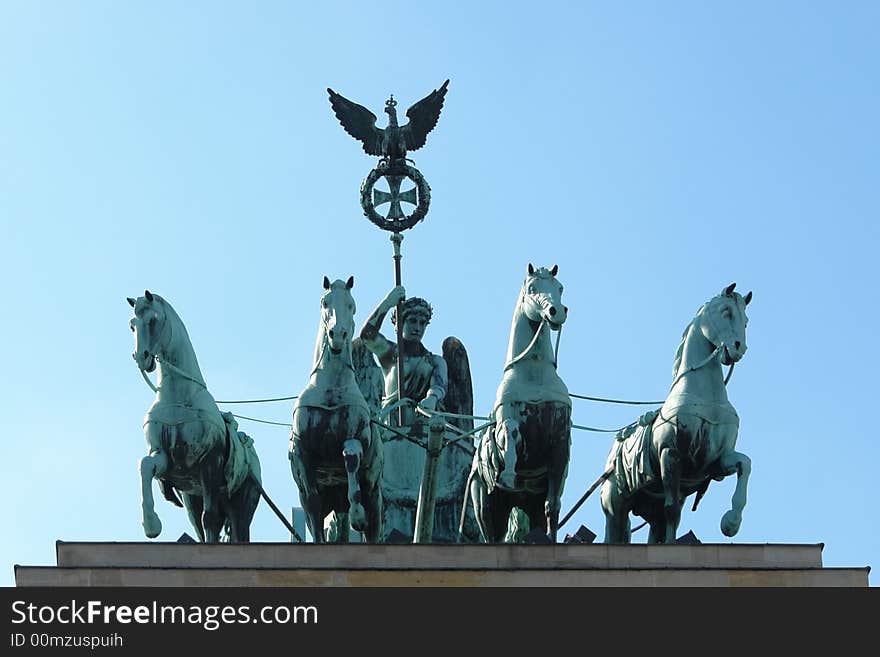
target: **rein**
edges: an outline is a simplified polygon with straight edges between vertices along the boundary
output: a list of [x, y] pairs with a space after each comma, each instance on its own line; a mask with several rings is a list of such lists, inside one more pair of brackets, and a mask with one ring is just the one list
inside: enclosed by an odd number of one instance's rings
[[[548, 320], [542, 316], [539, 326], [527, 347], [518, 355], [510, 360], [505, 366], [503, 371], [506, 371], [526, 357], [535, 345], [545, 325], [549, 324]], [[558, 355], [562, 329], [562, 325], [560, 325], [558, 331], [554, 354], [554, 358], [553, 363], [554, 369], [558, 369]], [[522, 296], [521, 305], [525, 303], [527, 295]], [[538, 302], [532, 300], [532, 303], [542, 305]]]
[[558, 356], [561, 337], [562, 330], [563, 326], [561, 324], [557, 332], [557, 337], [554, 354], [554, 369], [558, 369]]
[[[697, 365], [689, 367], [684, 371], [679, 373], [673, 381], [670, 387], [670, 391], [674, 387], [683, 376], [687, 374], [695, 371], [705, 366], [719, 354], [722, 348], [719, 344], [713, 352]], [[724, 383], [726, 385], [732, 374], [733, 367], [732, 366]]]
[[526, 357], [535, 345], [540, 335], [544, 325], [548, 323], [546, 319], [542, 318], [541, 322], [532, 339], [528, 346], [517, 356], [512, 359], [505, 366], [503, 371], [506, 371]]
[[[191, 376], [181, 369], [167, 360], [156, 355], [155, 358], [158, 363], [180, 377], [194, 383], [207, 390], [205, 383]], [[145, 381], [152, 391], [158, 394], [162, 388], [152, 383], [144, 369], [138, 368]]]
[[143, 368], [139, 368], [139, 370], [146, 383], [153, 392], [158, 394], [160, 388], [153, 384], [153, 382], [148, 377], [146, 372]]
[[[320, 356], [316, 360], [313, 369], [310, 373], [310, 377], [316, 373], [320, 369], [329, 345], [329, 341], [327, 337], [327, 322], [326, 318], [322, 317], [322, 330], [323, 328], [322, 348]], [[356, 373], [354, 366], [351, 362], [343, 362], [347, 367]], [[350, 344], [350, 340], [346, 342]]]
[[[595, 481], [578, 501], [571, 509], [557, 526], [557, 529], [561, 528], [594, 491], [606, 480], [613, 474], [613, 468], [609, 468]], [[690, 367], [676, 376], [670, 387], [670, 391], [684, 375], [702, 368], [714, 359], [721, 352], [722, 346], [717, 346], [705, 359], [695, 366]], [[732, 362], [724, 381], [725, 387], [731, 379], [735, 363]], [[599, 430], [588, 427], [584, 427], [573, 425], [574, 428], [605, 433], [613, 432], [609, 430]], [[662, 416], [662, 407], [658, 417], [665, 423], [670, 421]], [[636, 402], [618, 402], [621, 403], [638, 403]], [[622, 431], [626, 427], [616, 431]]]
[[[194, 383], [207, 390], [206, 384], [202, 381], [195, 378], [163, 357], [165, 356], [160, 357], [157, 351], [154, 357], [157, 363], [182, 378]], [[163, 324], [158, 336], [154, 342], [161, 344], [170, 345], [172, 340], [173, 330], [168, 317], [168, 310], [163, 308]], [[161, 386], [156, 386], [149, 378], [145, 370], [139, 367], [140, 372], [148, 386], [153, 392], [158, 394], [161, 390]], [[167, 338], [163, 339], [167, 330], [168, 334]]]

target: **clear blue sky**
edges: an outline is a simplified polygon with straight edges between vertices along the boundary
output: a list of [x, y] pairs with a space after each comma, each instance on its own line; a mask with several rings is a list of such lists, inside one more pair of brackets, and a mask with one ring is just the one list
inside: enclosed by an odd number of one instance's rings
[[[698, 306], [732, 281], [753, 292], [748, 354], [736, 369], [728, 392], [742, 419], [738, 446], [755, 464], [739, 542], [824, 542], [826, 566], [880, 566], [880, 536], [876, 516], [877, 307], [878, 195], [878, 4], [851, 2], [412, 3], [5, 2], [0, 3], [0, 302], [0, 395], [3, 423], [4, 540], [0, 546], [0, 584], [12, 583], [12, 564], [53, 564], [55, 540], [141, 541], [137, 462], [146, 450], [140, 421], [152, 398], [133, 364], [126, 298], [150, 289], [170, 299], [188, 327], [210, 389], [219, 399], [290, 395], [304, 387], [310, 370], [322, 277], [354, 277], [360, 322], [394, 282], [389, 239], [360, 215], [358, 185], [374, 164], [339, 127], [328, 106], [326, 86], [379, 112], [390, 92], [406, 107], [451, 77], [445, 110], [425, 149], [412, 155], [434, 191], [430, 215], [404, 241], [404, 280], [410, 293], [429, 298], [436, 311], [425, 342], [436, 351], [445, 335], [458, 335], [470, 353], [477, 411], [488, 411], [501, 375], [513, 303], [528, 263], [558, 266], [570, 315], [561, 344], [560, 372], [573, 393], [660, 400], [668, 390], [674, 349]], [[298, 504], [284, 429], [243, 422], [261, 456], [265, 486], [282, 508]], [[611, 439], [577, 431], [563, 504], [566, 511], [602, 470]], [[697, 514], [685, 511], [680, 532], [692, 529], [705, 542], [727, 542], [717, 526], [734, 487], [730, 479], [712, 485]], [[574, 422], [608, 428], [629, 423], [639, 410], [575, 401]], [[263, 504], [251, 530], [255, 541], [286, 541], [286, 531]], [[157, 499], [166, 541], [192, 531], [183, 511]], [[584, 523], [602, 536], [604, 523], [597, 499], [590, 499], [564, 531]], [[290, 403], [242, 409], [238, 412], [288, 422]]]

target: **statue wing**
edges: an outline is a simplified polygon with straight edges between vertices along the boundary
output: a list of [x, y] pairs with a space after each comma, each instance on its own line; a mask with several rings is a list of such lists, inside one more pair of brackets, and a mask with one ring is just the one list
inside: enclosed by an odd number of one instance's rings
[[406, 113], [409, 121], [402, 129], [405, 136], [407, 151], [414, 151], [425, 145], [427, 135], [437, 124], [444, 102], [449, 80], [446, 80], [440, 89], [436, 89], [427, 96], [410, 107]]
[[328, 88], [330, 102], [336, 116], [347, 133], [362, 143], [364, 151], [369, 155], [378, 156], [384, 155], [381, 150], [384, 131], [376, 127], [377, 117], [365, 107], [349, 100]]
[[366, 347], [361, 338], [357, 337], [352, 342], [352, 361], [357, 383], [371, 411], [378, 412], [381, 407], [384, 391], [384, 376], [373, 355]]
[[[473, 388], [468, 357], [464, 346], [457, 338], [450, 336], [443, 341], [442, 348], [442, 355], [447, 364], [448, 376], [447, 391], [443, 402], [446, 412], [473, 416]], [[474, 421], [470, 419], [451, 419], [450, 423], [466, 431], [473, 430]]]

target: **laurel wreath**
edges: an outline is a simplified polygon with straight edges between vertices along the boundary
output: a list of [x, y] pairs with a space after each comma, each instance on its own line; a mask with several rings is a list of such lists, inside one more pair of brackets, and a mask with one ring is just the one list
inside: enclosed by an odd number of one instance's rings
[[428, 211], [430, 203], [430, 188], [426, 180], [418, 170], [410, 165], [404, 164], [395, 169], [395, 173], [403, 174], [415, 184], [418, 197], [418, 204], [413, 212], [399, 220], [392, 220], [382, 216], [375, 210], [372, 199], [372, 191], [379, 179], [391, 173], [388, 167], [381, 165], [373, 169], [367, 176], [362, 183], [360, 191], [360, 201], [364, 214], [370, 221], [381, 229], [393, 232], [399, 232], [411, 228], [424, 219]]

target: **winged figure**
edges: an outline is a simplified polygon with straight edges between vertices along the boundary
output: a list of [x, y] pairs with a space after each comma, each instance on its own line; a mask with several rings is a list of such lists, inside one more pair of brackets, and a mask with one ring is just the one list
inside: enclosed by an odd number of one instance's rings
[[427, 136], [437, 124], [443, 105], [449, 82], [447, 79], [443, 85], [410, 107], [406, 112], [409, 122], [402, 126], [398, 125], [396, 109], [397, 102], [392, 96], [386, 103], [384, 111], [389, 115], [389, 125], [384, 129], [376, 127], [377, 117], [365, 107], [349, 100], [328, 88], [330, 102], [336, 116], [347, 133], [361, 142], [364, 150], [367, 154], [384, 158], [391, 163], [406, 159], [407, 152], [416, 150], [424, 146]]
[[[473, 437], [457, 438], [473, 429], [473, 388], [468, 357], [464, 345], [455, 336], [443, 340], [442, 355], [431, 353], [421, 342], [434, 310], [426, 300], [418, 297], [406, 298], [404, 287], [398, 286], [390, 291], [365, 322], [360, 333], [361, 344], [370, 356], [353, 361], [358, 380], [384, 379], [381, 415], [391, 427], [383, 447], [384, 463], [382, 486], [385, 509], [383, 529], [389, 541], [395, 530], [403, 536], [413, 536], [416, 514], [425, 460], [425, 450], [418, 444], [402, 439], [399, 429], [403, 429], [418, 440], [426, 431], [425, 422], [414, 406], [430, 413], [437, 411], [465, 416], [451, 419], [449, 425], [452, 430], [445, 438], [449, 441], [439, 457], [436, 473], [436, 500], [432, 541], [444, 543], [457, 542], [462, 506], [474, 452]], [[385, 316], [401, 302], [402, 306], [401, 319], [394, 310], [392, 322], [402, 322], [402, 333], [399, 345], [380, 333]], [[404, 364], [401, 389], [404, 400], [398, 398], [398, 349], [402, 352]], [[469, 540], [477, 536], [475, 521]], [[373, 369], [372, 376], [363, 370]]]

